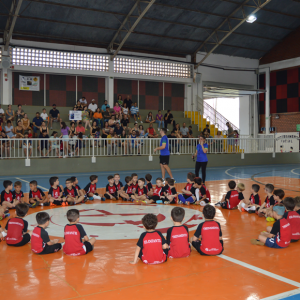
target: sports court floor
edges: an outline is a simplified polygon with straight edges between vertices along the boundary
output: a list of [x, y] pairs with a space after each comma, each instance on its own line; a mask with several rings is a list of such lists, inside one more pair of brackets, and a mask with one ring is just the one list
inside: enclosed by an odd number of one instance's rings
[[[221, 223], [225, 249], [222, 256], [214, 257], [202, 257], [194, 250], [189, 258], [168, 260], [165, 264], [148, 266], [140, 262], [135, 265], [130, 265], [138, 236], [143, 231], [140, 220], [145, 213], [152, 212], [158, 215], [159, 223], [158, 228], [165, 234], [167, 228], [171, 226], [170, 213], [172, 206], [165, 205], [147, 205], [141, 206], [119, 201], [91, 202], [77, 207], [81, 212], [81, 221], [88, 234], [97, 238], [97, 242], [93, 252], [83, 257], [69, 257], [60, 252], [51, 255], [41, 256], [30, 253], [30, 244], [18, 249], [7, 247], [5, 242], [0, 242], [0, 282], [2, 294], [14, 299], [30, 300], [41, 299], [78, 299], [82, 300], [105, 299], [160, 299], [193, 298], [198, 297], [202, 299], [245, 299], [249, 300], [268, 299], [300, 299], [300, 243], [293, 244], [287, 249], [270, 249], [266, 247], [251, 245], [250, 239], [255, 237], [269, 225], [264, 219], [252, 214], [217, 209], [216, 220]], [[250, 166], [230, 168], [208, 168], [207, 186], [211, 193], [213, 202], [217, 202], [226, 191], [228, 181], [233, 179], [246, 185], [244, 196], [249, 198], [251, 185], [255, 182], [261, 185], [260, 196], [264, 200], [263, 184], [273, 183], [275, 187], [284, 189], [287, 196], [300, 195], [300, 165]], [[35, 225], [34, 216], [38, 210], [49, 210], [51, 221], [48, 231], [51, 237], [57, 237], [63, 242], [63, 227], [66, 223], [65, 213], [69, 209], [65, 207], [46, 208], [30, 209], [27, 219], [31, 230]], [[0, 177], [1, 186], [4, 179], [22, 180], [24, 193], [29, 191], [29, 181], [36, 179], [40, 187], [47, 192], [49, 188], [49, 175]], [[186, 222], [192, 236], [198, 224], [204, 220], [199, 206], [186, 207]], [[188, 169], [180, 169], [173, 172], [179, 191], [184, 185]], [[106, 177], [112, 173], [97, 173], [99, 177], [98, 188], [104, 187], [107, 183]], [[76, 174], [82, 188], [88, 183], [90, 174]], [[160, 171], [136, 171], [140, 177], [149, 172], [153, 175], [153, 184], [160, 175]], [[61, 184], [73, 174], [58, 175]], [[135, 171], [120, 172], [122, 183], [127, 175]], [[3, 228], [7, 220], [0, 222]]]

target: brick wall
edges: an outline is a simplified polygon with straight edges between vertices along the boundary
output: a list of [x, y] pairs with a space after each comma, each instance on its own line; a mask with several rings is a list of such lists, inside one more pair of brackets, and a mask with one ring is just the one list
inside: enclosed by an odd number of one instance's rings
[[[276, 132], [296, 132], [296, 125], [300, 123], [300, 112], [296, 112], [292, 113], [287, 113], [277, 114], [279, 117], [279, 119], [275, 119], [276, 114], [272, 114], [271, 117], [271, 127], [276, 127]], [[265, 115], [260, 115], [260, 128], [265, 126]]]
[[274, 47], [264, 56], [260, 59], [260, 65], [271, 63], [284, 60], [295, 58], [300, 56], [300, 28], [299, 26], [296, 30], [291, 33]]

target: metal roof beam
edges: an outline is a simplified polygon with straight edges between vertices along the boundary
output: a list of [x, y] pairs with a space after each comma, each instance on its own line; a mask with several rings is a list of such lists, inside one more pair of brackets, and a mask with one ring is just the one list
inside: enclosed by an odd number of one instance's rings
[[[209, 40], [216, 35], [217, 31], [223, 27], [229, 20], [230, 18], [241, 10], [242, 11], [243, 10], [243, 6], [250, 0], [246, 0], [236, 9], [228, 16], [228, 18], [223, 21], [215, 30], [205, 41], [206, 42], [202, 43], [200, 47], [198, 47], [194, 54], [195, 57], [196, 55]], [[247, 17], [246, 15], [242, 21], [241, 21], [226, 34], [225, 35], [219, 42], [219, 43], [212, 48], [201, 60], [201, 61], [194, 66], [195, 70], [218, 46], [222, 44], [223, 41], [245, 22], [246, 22]], [[250, 14], [253, 14], [260, 10], [263, 7], [272, 1], [273, 0], [266, 0], [263, 2], [262, 0], [261, 4]]]
[[[134, 23], [129, 29], [127, 33], [123, 38], [121, 42], [118, 46], [118, 47], [113, 53], [110, 58], [113, 60], [121, 49], [124, 44], [128, 38], [129, 36], [134, 30], [140, 21], [151, 7], [154, 3], [157, 0], [150, 0], [147, 5], [144, 9], [139, 15], [139, 16]], [[124, 26], [122, 26], [124, 22], [126, 23], [129, 17], [133, 12], [138, 4], [139, 4], [140, 0], [137, 0], [133, 8], [132, 8], [122, 24], [119, 29], [123, 27]], [[113, 39], [109, 45], [108, 50], [109, 51], [113, 49], [114, 37]]]

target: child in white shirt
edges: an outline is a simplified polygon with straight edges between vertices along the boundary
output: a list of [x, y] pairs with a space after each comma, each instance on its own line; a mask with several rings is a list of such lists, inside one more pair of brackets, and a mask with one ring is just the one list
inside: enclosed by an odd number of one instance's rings
[[48, 125], [48, 113], [47, 115], [46, 110], [45, 107], [42, 111], [42, 114], [41, 112], [40, 116], [46, 124], [47, 127]]

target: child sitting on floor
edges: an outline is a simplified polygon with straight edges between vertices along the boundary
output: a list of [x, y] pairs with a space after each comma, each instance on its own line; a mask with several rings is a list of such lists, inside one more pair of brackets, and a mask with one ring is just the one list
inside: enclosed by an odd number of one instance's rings
[[124, 187], [119, 191], [119, 194], [122, 199], [126, 201], [130, 201], [132, 200], [131, 197], [133, 194], [132, 188], [133, 190], [132, 183], [132, 177], [128, 176], [126, 176], [125, 179], [125, 183], [126, 183]]
[[234, 181], [229, 181], [228, 185], [230, 190], [227, 194], [224, 194], [221, 201], [215, 204], [216, 207], [221, 207], [224, 209], [236, 209], [240, 201], [244, 199], [243, 195], [236, 190], [235, 191], [236, 186], [236, 182]]
[[14, 184], [14, 191], [12, 192], [13, 194], [13, 198], [16, 204], [20, 203], [24, 203], [24, 194], [21, 189], [22, 189], [22, 183], [20, 181], [16, 181]]
[[43, 191], [39, 188], [38, 187], [37, 188], [38, 184], [36, 180], [32, 180], [29, 184], [30, 188], [29, 197], [29, 207], [33, 208], [40, 204], [42, 206], [49, 206], [50, 204], [46, 196]]
[[260, 207], [261, 206], [261, 202], [259, 194], [258, 194], [260, 187], [258, 184], [253, 184], [251, 188], [251, 194], [249, 200], [245, 199], [241, 201], [241, 211], [246, 211], [249, 213], [255, 213], [256, 209]]
[[[274, 206], [278, 205], [278, 204], [282, 203], [283, 199], [284, 199], [285, 193], [282, 189], [276, 189], [278, 190], [274, 190], [273, 195], [275, 202]], [[265, 214], [266, 220], [268, 222], [274, 222], [276, 221], [274, 217], [273, 216], [273, 207], [269, 209], [268, 209]]]
[[158, 222], [157, 216], [153, 214], [147, 214], [142, 218], [142, 222], [144, 229], [145, 227], [146, 232], [142, 233], [138, 241], [133, 261], [130, 261], [131, 264], [136, 264], [140, 258], [145, 264], [159, 264], [167, 261], [168, 249], [169, 247], [164, 237], [160, 232], [155, 230]]
[[106, 186], [106, 191], [104, 195], [105, 198], [107, 199], [114, 200], [118, 200], [119, 196], [118, 192], [117, 187], [115, 184], [114, 176], [110, 175], [107, 177], [108, 183]]
[[48, 193], [48, 199], [50, 203], [51, 206], [56, 205], [61, 205], [63, 206], [68, 205], [68, 203], [63, 195], [63, 187], [59, 185], [59, 178], [57, 177], [51, 177], [49, 180], [50, 186], [51, 186]]
[[163, 189], [163, 193], [166, 200], [164, 203], [165, 204], [176, 204], [178, 200], [177, 195], [178, 195], [175, 186], [175, 180], [170, 178], [166, 178], [166, 184]]
[[286, 197], [282, 202], [286, 209], [286, 211], [283, 216], [283, 218], [288, 219], [286, 220], [290, 223], [292, 232], [292, 237], [291, 242], [296, 242], [300, 240], [300, 216], [295, 210], [294, 212], [295, 206], [295, 200], [291, 197]]
[[97, 175], [91, 175], [90, 178], [90, 182], [84, 189], [85, 193], [89, 200], [100, 200], [105, 201], [105, 198], [100, 195], [95, 191], [97, 191], [97, 187], [98, 177]]
[[174, 224], [175, 225], [167, 230], [167, 244], [169, 245], [168, 258], [179, 258], [188, 257], [191, 252], [189, 241], [189, 232], [188, 227], [182, 224], [185, 216], [185, 210], [180, 207], [174, 207], [171, 212], [171, 218]]
[[146, 203], [147, 197], [147, 188], [143, 185], [145, 185], [145, 180], [144, 178], [140, 178], [139, 180], [138, 178], [138, 186], [137, 190], [133, 193], [132, 197], [133, 201], [134, 201], [138, 203]]
[[[182, 189], [182, 194], [179, 194], [179, 196], [180, 196], [179, 200], [184, 203], [186, 202], [185, 200], [192, 196], [193, 196], [191, 190], [193, 186], [195, 177], [197, 176], [191, 172], [190, 171], [187, 175], [187, 183], [184, 189]], [[181, 200], [180, 199], [181, 198], [182, 199], [183, 196], [184, 200], [183, 201]]]
[[203, 209], [203, 213], [205, 220], [203, 223], [199, 224], [196, 231], [194, 235], [190, 240], [194, 248], [202, 255], [221, 255], [224, 249], [223, 246], [222, 233], [220, 224], [214, 220], [216, 210], [214, 206], [207, 204]]
[[267, 227], [267, 231], [263, 232], [259, 235], [258, 239], [251, 239], [251, 243], [255, 245], [265, 245], [271, 248], [277, 248], [279, 249], [288, 247], [291, 241], [292, 235], [291, 225], [283, 216], [285, 212], [285, 208], [281, 203], [273, 208], [273, 213], [274, 217], [277, 221], [273, 225], [273, 227], [269, 226]]
[[149, 197], [153, 196], [153, 186], [151, 182], [152, 179], [152, 175], [150, 174], [146, 174], [145, 177], [147, 183], [146, 188], [147, 186], [147, 196]]
[[267, 213], [272, 210], [272, 209], [275, 204], [275, 200], [272, 194], [274, 190], [274, 185], [272, 184], [266, 184], [264, 190], [267, 195], [267, 196], [264, 202], [261, 206], [258, 211], [258, 216], [261, 217], [265, 217], [266, 213]]

